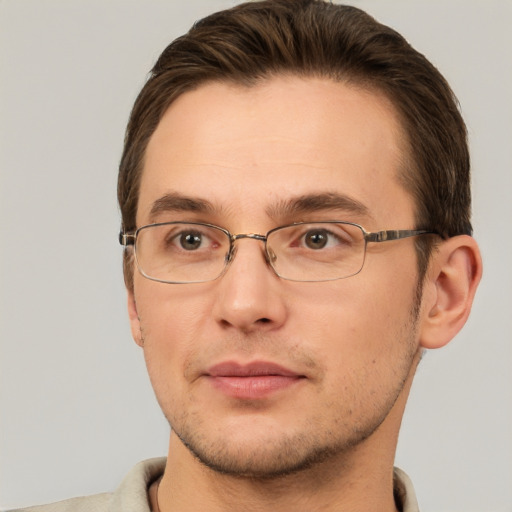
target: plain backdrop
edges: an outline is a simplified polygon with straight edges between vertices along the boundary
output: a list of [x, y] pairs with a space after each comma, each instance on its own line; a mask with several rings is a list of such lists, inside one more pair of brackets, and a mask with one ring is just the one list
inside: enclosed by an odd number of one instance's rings
[[[188, 29], [195, 19], [236, 2], [219, 0], [158, 1], [152, 0], [0, 0], [0, 415], [0, 508], [4, 509], [115, 489], [132, 465], [141, 459], [166, 454], [169, 429], [159, 410], [147, 379], [140, 349], [132, 341], [128, 327], [121, 270], [121, 249], [117, 242], [119, 218], [116, 202], [116, 174], [128, 112], [155, 59], [170, 41]], [[439, 67], [456, 91], [469, 129], [473, 163], [475, 237], [480, 242], [485, 265], [484, 277], [468, 325], [447, 348], [428, 353], [421, 364], [405, 416], [396, 462], [412, 476], [423, 512], [512, 512], [512, 173], [512, 2], [508, 0], [355, 0], [381, 21], [396, 28]]]

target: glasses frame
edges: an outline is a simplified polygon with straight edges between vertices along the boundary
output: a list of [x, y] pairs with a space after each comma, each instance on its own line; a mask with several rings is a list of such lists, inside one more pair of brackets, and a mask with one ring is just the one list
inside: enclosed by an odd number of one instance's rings
[[[140, 227], [131, 232], [120, 231], [119, 236], [119, 243], [126, 248], [133, 246], [137, 267], [142, 276], [153, 281], [169, 284], [194, 284], [214, 281], [220, 278], [227, 270], [236, 253], [235, 248], [235, 241], [242, 239], [251, 239], [263, 242], [267, 262], [275, 274], [282, 279], [298, 282], [325, 282], [348, 278], [360, 273], [364, 266], [368, 243], [378, 243], [403, 239], [426, 234], [439, 235], [435, 232], [423, 229], [399, 229], [370, 232], [359, 224], [347, 221], [330, 220], [326, 221], [296, 222], [273, 228], [264, 235], [253, 233], [245, 233], [233, 234], [226, 229], [213, 224], [198, 222], [174, 221], [148, 224]], [[340, 224], [353, 226], [359, 228], [363, 234], [364, 244], [364, 249], [362, 263], [358, 271], [346, 276], [329, 279], [313, 280], [305, 280], [291, 279], [281, 276], [274, 267], [267, 243], [268, 237], [274, 232], [291, 227], [312, 224]], [[197, 281], [171, 281], [152, 277], [146, 274], [139, 264], [137, 257], [136, 243], [138, 235], [142, 230], [153, 227], [177, 224], [183, 224], [209, 227], [221, 231], [228, 237], [230, 245], [226, 256], [223, 270], [213, 279]]]

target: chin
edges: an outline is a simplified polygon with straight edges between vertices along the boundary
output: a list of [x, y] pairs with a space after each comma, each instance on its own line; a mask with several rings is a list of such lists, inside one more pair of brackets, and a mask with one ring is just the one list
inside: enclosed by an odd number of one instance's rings
[[376, 427], [363, 431], [359, 430], [348, 436], [339, 436], [335, 438], [320, 439], [316, 430], [306, 433], [285, 433], [269, 432], [268, 428], [259, 435], [253, 431], [250, 436], [239, 438], [221, 430], [219, 438], [213, 440], [206, 435], [182, 435], [174, 429], [174, 432], [189, 451], [202, 465], [218, 473], [235, 477], [257, 479], [273, 479], [299, 473], [329, 461], [337, 460], [341, 463], [348, 458], [350, 450], [362, 442], [374, 431]]

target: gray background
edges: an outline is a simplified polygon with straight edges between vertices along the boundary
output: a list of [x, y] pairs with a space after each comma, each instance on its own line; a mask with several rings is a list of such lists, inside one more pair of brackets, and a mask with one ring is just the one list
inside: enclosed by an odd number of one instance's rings
[[[150, 67], [162, 49], [199, 17], [236, 2], [217, 0], [172, 1], [70, 0], [0, 0], [0, 345], [0, 508], [14, 507], [114, 489], [131, 466], [140, 459], [166, 454], [168, 429], [150, 389], [140, 351], [130, 340], [121, 272], [121, 250], [116, 241], [119, 219], [115, 199], [116, 172], [127, 115]], [[486, 268], [469, 324], [448, 348], [428, 354], [421, 364], [405, 418], [396, 463], [407, 470], [415, 483], [423, 511], [512, 512], [512, 308], [512, 200], [512, 63], [512, 3], [508, 0], [372, 0], [353, 2], [399, 30], [446, 74], [460, 100], [470, 133], [473, 161], [475, 235], [481, 245]]]

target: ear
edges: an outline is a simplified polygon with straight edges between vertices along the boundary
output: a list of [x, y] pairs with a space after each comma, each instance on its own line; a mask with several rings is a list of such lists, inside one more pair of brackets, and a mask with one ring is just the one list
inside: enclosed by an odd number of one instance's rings
[[130, 324], [131, 328], [132, 336], [134, 340], [138, 345], [142, 347], [144, 345], [143, 340], [139, 316], [138, 317], [137, 307], [135, 299], [134, 292], [133, 288], [127, 292], [127, 304]]
[[469, 315], [476, 290], [482, 274], [482, 263], [479, 249], [477, 243], [471, 236], [461, 235], [445, 240], [433, 253], [423, 288], [422, 320], [420, 332], [420, 345], [424, 348], [432, 349], [444, 346], [461, 330]]

